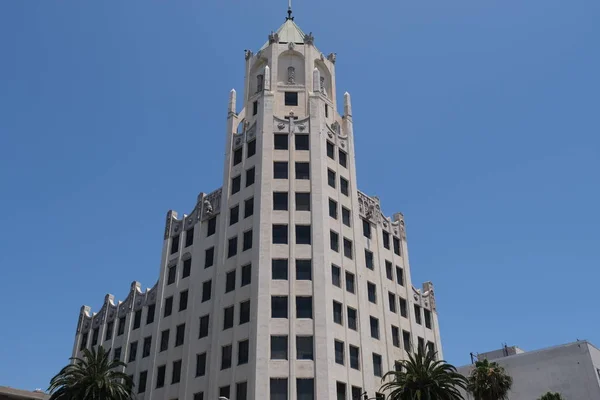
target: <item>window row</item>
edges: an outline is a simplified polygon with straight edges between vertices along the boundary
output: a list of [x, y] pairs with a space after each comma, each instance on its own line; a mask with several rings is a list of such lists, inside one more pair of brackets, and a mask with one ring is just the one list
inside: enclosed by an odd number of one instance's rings
[[[340, 250], [340, 240], [339, 233], [332, 230], [330, 232], [330, 247], [332, 251], [339, 252]], [[353, 244], [352, 240], [344, 237], [343, 240], [343, 252], [344, 256], [350, 259], [353, 259]]]
[[[229, 226], [233, 225], [239, 222], [240, 214], [240, 205], [238, 204], [230, 208], [229, 213]], [[254, 198], [250, 198], [244, 201], [243, 215], [244, 220], [245, 219], [253, 215], [254, 207]]]
[[[175, 283], [177, 276], [177, 265], [172, 265], [167, 268], [167, 285], [171, 285], [171, 284]], [[186, 278], [190, 276], [191, 272], [192, 258], [188, 258], [183, 261], [182, 265], [182, 269], [181, 278], [182, 279]]]
[[[295, 317], [300, 318], [313, 319], [313, 307], [312, 296], [296, 296], [295, 301]], [[288, 319], [288, 296], [271, 296], [271, 318], [281, 318]]]
[[[238, 252], [238, 236], [235, 236], [228, 239], [227, 252], [227, 258], [230, 258], [236, 256]], [[253, 234], [252, 230], [248, 230], [243, 233], [242, 242], [242, 252], [248, 250], [252, 248], [253, 240]]]
[[[272, 229], [272, 244], [289, 244], [288, 233], [288, 224], [273, 224]], [[311, 244], [311, 225], [295, 225], [295, 244]]]
[[[312, 280], [312, 259], [295, 259], [295, 272], [296, 280]], [[272, 280], [288, 280], [289, 271], [288, 264], [288, 259], [272, 259]]]
[[[335, 145], [327, 140], [326, 144], [326, 148], [327, 156], [333, 160], [335, 160]], [[338, 153], [338, 156], [339, 164], [345, 168], [347, 168], [347, 153], [346, 153], [340, 149]]]
[[[294, 134], [294, 150], [310, 150], [309, 134]], [[289, 150], [289, 134], [278, 133], [274, 135], [274, 150]]]
[[[237, 165], [242, 162], [243, 156], [243, 147], [241, 147], [233, 151], [233, 153], [232, 162], [233, 166]], [[255, 155], [256, 153], [256, 141], [254, 138], [254, 140], [247, 142], [246, 145], [247, 152], [246, 153], [246, 157], [249, 158]]]
[[[186, 248], [192, 245], [193, 244], [194, 236], [194, 227], [189, 228], [185, 233], [185, 240], [184, 247]], [[178, 235], [171, 238], [171, 245], [170, 254], [173, 254], [179, 251], [180, 239], [181, 235]]]
[[[372, 238], [372, 230], [371, 223], [368, 221], [363, 219], [363, 235], [368, 238]], [[401, 243], [399, 238], [393, 236], [393, 250], [396, 255], [401, 256]], [[385, 249], [390, 249], [390, 235], [387, 231], [382, 231], [383, 244]]]
[[[311, 211], [311, 196], [310, 192], [294, 192], [295, 204], [295, 211]], [[273, 209], [287, 211], [289, 202], [289, 192], [273, 192]]]
[[[337, 221], [338, 217], [338, 203], [334, 200], [330, 198], [329, 201], [329, 216]], [[343, 224], [349, 227], [351, 227], [351, 211], [345, 207], [341, 207], [342, 220]]]
[[[337, 287], [342, 288], [342, 283], [341, 268], [333, 263], [331, 267], [332, 273], [332, 284]], [[345, 271], [345, 284], [346, 290], [350, 293], [355, 294], [355, 276], [352, 272]]]
[[[288, 335], [272, 335], [270, 338], [270, 360], [288, 360]], [[296, 338], [296, 360], [314, 360], [314, 343], [313, 336], [304, 336], [298, 335]]]
[[[340, 185], [340, 192], [346, 196], [349, 196], [349, 181], [343, 177], [341, 176], [339, 177]], [[335, 189], [336, 187], [336, 173], [330, 169], [328, 169], [328, 185], [333, 188]]]
[[[314, 378], [296, 378], [296, 395], [291, 397], [300, 400], [315, 400], [314, 385]], [[270, 400], [288, 400], [288, 378], [270, 378]]]
[[[288, 171], [289, 169], [287, 161], [275, 161], [273, 165], [273, 179], [288, 179], [289, 175]], [[295, 179], [304, 180], [310, 179], [310, 166], [308, 162], [295, 162], [295, 166], [294, 170], [295, 174]]]
[[[245, 171], [245, 187], [248, 187], [254, 184], [255, 180], [255, 166]], [[237, 175], [231, 179], [231, 193], [232, 195], [239, 192], [241, 189], [241, 180], [242, 175]]]

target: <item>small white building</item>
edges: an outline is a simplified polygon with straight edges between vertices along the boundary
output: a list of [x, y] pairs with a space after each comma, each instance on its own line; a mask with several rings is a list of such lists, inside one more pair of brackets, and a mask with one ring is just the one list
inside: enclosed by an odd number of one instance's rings
[[[290, 13], [256, 53], [246, 50], [244, 59], [245, 82], [243, 94], [230, 93], [225, 127], [226, 143], [222, 187], [208, 194], [200, 193], [189, 215], [167, 212], [160, 271], [156, 285], [145, 291], [134, 281], [125, 300], [117, 302], [109, 293], [98, 313], [82, 306], [72, 356], [80, 356], [82, 349], [103, 345], [128, 364], [126, 370], [134, 379], [138, 400], [216, 400], [220, 395], [232, 400], [357, 399], [366, 391], [371, 398], [381, 386], [381, 377], [418, 346], [435, 349], [442, 356], [433, 286], [430, 281], [416, 289], [412, 284], [403, 214], [383, 215], [379, 199], [357, 190], [352, 106], [348, 92], [343, 95], [343, 109], [337, 111], [336, 54], [324, 55], [316, 46], [316, 39], [299, 28]], [[185, 162], [196, 165], [199, 161], [188, 156]]]
[[[503, 367], [513, 379], [513, 385], [509, 396], [509, 400], [536, 400], [547, 392], [558, 392], [567, 400], [600, 400], [600, 350], [587, 341], [578, 341], [571, 343], [529, 352], [526, 352], [515, 346], [478, 354], [477, 358], [496, 362]], [[468, 365], [457, 369], [462, 374], [468, 377], [474, 365]], [[468, 393], [464, 399], [473, 400], [472, 396]]]

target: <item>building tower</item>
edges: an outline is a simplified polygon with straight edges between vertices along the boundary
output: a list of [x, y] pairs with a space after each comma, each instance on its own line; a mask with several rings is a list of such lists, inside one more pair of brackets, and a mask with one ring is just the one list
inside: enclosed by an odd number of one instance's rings
[[175, 210], [167, 213], [159, 280], [152, 288], [143, 292], [135, 281], [126, 299], [116, 304], [112, 295], [107, 295], [100, 311], [92, 315], [88, 306], [81, 309], [73, 353], [77, 357], [83, 348], [100, 345], [113, 349], [114, 356], [126, 362], [140, 399], [216, 399], [220, 396], [233, 400], [334, 399], [359, 399], [365, 391], [372, 398], [381, 385], [381, 376], [418, 347], [434, 348], [442, 357], [433, 286], [428, 281], [420, 291], [411, 285], [403, 214], [397, 213], [391, 218], [382, 215], [379, 198], [368, 196], [357, 189], [351, 96], [345, 92], [341, 114], [336, 107], [335, 53], [326, 56], [315, 47], [314, 35], [302, 33], [289, 11], [286, 20], [257, 53], [245, 52], [245, 84], [241, 111], [237, 107], [236, 90], [230, 92], [227, 120], [223, 186], [210, 194], [201, 193], [192, 212], [179, 218]]

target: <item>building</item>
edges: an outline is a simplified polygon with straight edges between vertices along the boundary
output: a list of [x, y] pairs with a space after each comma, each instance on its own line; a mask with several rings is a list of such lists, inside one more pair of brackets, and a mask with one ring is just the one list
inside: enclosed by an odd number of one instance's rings
[[0, 400], [47, 400], [50, 396], [46, 394], [40, 390], [31, 391], [23, 390], [5, 386], [0, 386]]
[[222, 187], [208, 194], [201, 193], [190, 215], [167, 214], [159, 280], [146, 292], [134, 281], [126, 299], [118, 303], [108, 294], [100, 311], [91, 315], [89, 307], [81, 307], [73, 355], [90, 346], [103, 345], [128, 364], [127, 370], [134, 378], [139, 399], [216, 399], [220, 396], [234, 400], [275, 399], [355, 399], [365, 392], [372, 398], [381, 384], [381, 376], [418, 345], [442, 352], [432, 283], [426, 282], [420, 290], [412, 287], [403, 214], [397, 213], [390, 218], [382, 214], [379, 199], [357, 190], [351, 97], [345, 92], [341, 112], [337, 111], [336, 54], [325, 55], [316, 48], [314, 35], [303, 33], [289, 12], [284, 24], [270, 35], [258, 52], [245, 51], [245, 87], [239, 111], [236, 91], [230, 91], [226, 129], [227, 138]]
[[[477, 355], [477, 359], [486, 359], [496, 362], [505, 368], [506, 372], [513, 378], [513, 385], [509, 396], [509, 400], [535, 400], [549, 391], [561, 393], [566, 400], [585, 400], [600, 399], [600, 350], [587, 341], [578, 341], [571, 343], [547, 348], [535, 351], [525, 352], [517, 347], [506, 347], [502, 349]], [[459, 372], [467, 377], [473, 368], [472, 364], [459, 368]], [[464, 399], [471, 400], [472, 396], [467, 394]]]

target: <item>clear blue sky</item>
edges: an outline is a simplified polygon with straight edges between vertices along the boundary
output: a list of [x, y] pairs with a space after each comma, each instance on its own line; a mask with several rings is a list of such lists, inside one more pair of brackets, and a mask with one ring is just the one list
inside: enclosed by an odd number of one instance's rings
[[[296, 22], [307, 32], [312, 31], [321, 52], [337, 52], [337, 86], [352, 93], [359, 187], [367, 193], [380, 196], [385, 213], [405, 212], [414, 284], [432, 279], [436, 288], [445, 358], [458, 366], [469, 362], [469, 353], [497, 348], [504, 342], [532, 349], [586, 338], [600, 346], [598, 287], [600, 276], [600, 4], [597, 0], [455, 1], [421, 1], [295, 0]], [[157, 280], [165, 213], [169, 208], [189, 213], [199, 192], [209, 192], [221, 186], [227, 101], [230, 88], [243, 89], [244, 48], [256, 51], [285, 18], [286, 0], [116, 1], [0, 1], [0, 204], [2, 211], [0, 238], [0, 361], [0, 385], [42, 389], [70, 356], [80, 306], [86, 304], [98, 311], [107, 292], [123, 300], [133, 279], [150, 288]]]

